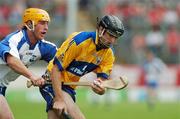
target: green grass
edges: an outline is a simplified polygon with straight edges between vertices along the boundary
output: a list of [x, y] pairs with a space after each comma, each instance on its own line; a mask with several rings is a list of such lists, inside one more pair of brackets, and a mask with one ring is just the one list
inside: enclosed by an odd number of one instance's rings
[[15, 118], [16, 119], [47, 119], [47, 115], [44, 110], [45, 108], [44, 109], [44, 104], [42, 103], [33, 103], [27, 102], [23, 101], [25, 102], [10, 102], [11, 108], [14, 114]]
[[100, 106], [98, 107], [94, 105], [83, 106], [83, 109], [81, 104], [81, 107], [88, 119], [112, 119], [110, 118], [117, 119], [154, 119], [180, 119], [180, 105], [174, 104], [157, 104], [155, 108], [152, 110], [147, 109], [147, 108], [146, 104], [142, 103], [137, 103], [133, 104], [127, 103], [123, 103], [115, 105], [108, 107], [110, 106]]
[[[85, 97], [85, 92], [83, 91], [79, 91], [78, 95], [78, 100], [77, 102], [80, 107], [82, 111], [88, 119], [180, 119], [180, 103], [157, 103], [157, 105], [155, 105], [154, 109], [150, 110], [144, 102], [140, 103], [132, 103], [124, 101], [120, 101], [119, 103], [113, 105], [103, 104], [91, 104], [87, 103], [87, 101]], [[43, 100], [41, 103], [37, 102], [31, 102], [27, 101], [25, 94], [25, 92], [21, 91], [23, 92], [12, 93], [8, 93], [8, 99], [13, 112], [15, 117], [15, 119], [47, 119], [47, 117], [45, 111], [45, 104]]]

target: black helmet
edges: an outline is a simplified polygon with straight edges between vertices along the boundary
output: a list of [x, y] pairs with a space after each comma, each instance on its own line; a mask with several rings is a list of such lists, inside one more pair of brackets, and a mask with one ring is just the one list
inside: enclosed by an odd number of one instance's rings
[[103, 17], [102, 17], [98, 24], [98, 26], [102, 26], [103, 27], [111, 34], [116, 37], [119, 37], [123, 35], [124, 31], [124, 27], [122, 23], [118, 18], [118, 17], [111, 15], [107, 15]]

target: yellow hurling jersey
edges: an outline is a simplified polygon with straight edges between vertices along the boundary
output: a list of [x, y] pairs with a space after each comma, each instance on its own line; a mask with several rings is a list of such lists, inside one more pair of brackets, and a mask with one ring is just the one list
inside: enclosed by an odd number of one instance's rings
[[57, 64], [58, 68], [62, 73], [63, 79], [59, 79], [63, 82], [75, 82], [79, 81], [80, 77], [88, 73], [94, 71], [97, 75], [97, 77], [101, 77], [107, 79], [109, 76], [110, 72], [111, 72], [114, 61], [114, 56], [112, 48], [98, 50], [96, 47], [96, 42], [97, 44], [98, 38], [96, 32], [76, 32], [72, 34], [71, 34], [61, 46], [56, 53], [56, 55], [54, 59], [49, 64], [47, 68], [48, 71], [51, 71], [53, 64]]

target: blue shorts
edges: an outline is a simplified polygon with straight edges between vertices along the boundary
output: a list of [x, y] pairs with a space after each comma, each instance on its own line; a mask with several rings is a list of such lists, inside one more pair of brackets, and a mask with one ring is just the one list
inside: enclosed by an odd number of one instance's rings
[[8, 87], [1, 87], [0, 85], [0, 95], [1, 95], [5, 96], [6, 88]]
[[[53, 104], [54, 93], [52, 85], [44, 85], [43, 87], [39, 88], [41, 94], [45, 100], [47, 104], [46, 107], [46, 112], [48, 112], [51, 108], [52, 110]], [[75, 97], [76, 93], [71, 87], [64, 85], [62, 85], [62, 90], [66, 92], [71, 96], [75, 103], [76, 99]]]

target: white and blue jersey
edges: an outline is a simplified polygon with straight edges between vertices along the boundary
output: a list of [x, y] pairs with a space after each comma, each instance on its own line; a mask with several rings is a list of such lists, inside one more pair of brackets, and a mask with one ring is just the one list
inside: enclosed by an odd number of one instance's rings
[[151, 87], [156, 87], [158, 84], [158, 82], [160, 78], [160, 76], [164, 69], [165, 71], [166, 67], [166, 66], [161, 59], [157, 58], [152, 59], [154, 60], [148, 62], [148, 61], [145, 62], [143, 67], [146, 75], [145, 74], [146, 84]]
[[27, 33], [25, 29], [24, 29], [17, 31], [10, 34], [3, 39], [0, 43], [0, 87], [6, 87], [10, 82], [15, 80], [19, 75], [20, 74], [15, 73], [12, 69], [7, 66], [6, 61], [6, 54], [8, 54], [8, 53], [15, 57], [19, 59], [23, 62], [23, 64], [27, 66], [27, 67], [35, 61], [39, 60], [43, 60], [47, 62], [48, 62], [53, 58], [55, 54], [57, 49], [55, 45], [54, 44], [44, 40], [44, 39], [38, 41], [35, 45], [31, 46], [30, 43]]

